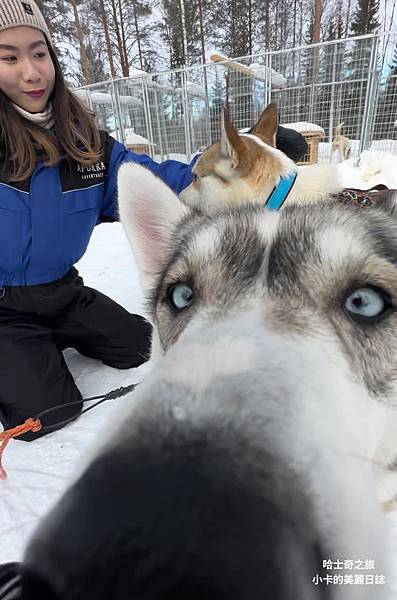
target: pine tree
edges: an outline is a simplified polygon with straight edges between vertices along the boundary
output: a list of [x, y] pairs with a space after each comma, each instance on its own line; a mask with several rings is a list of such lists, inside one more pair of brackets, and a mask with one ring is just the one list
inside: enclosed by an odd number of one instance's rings
[[[346, 121], [343, 114], [342, 118], [345, 122], [347, 127], [346, 134], [351, 137], [359, 138], [361, 132], [362, 116], [364, 112], [365, 100], [371, 58], [372, 46], [372, 40], [355, 40], [348, 61], [349, 77], [352, 81], [346, 93], [348, 96], [345, 101], [345, 106], [355, 106], [354, 118], [351, 113], [346, 115]], [[379, 26], [379, 22], [377, 16], [379, 9], [379, 0], [359, 0], [353, 14], [350, 29], [350, 34], [356, 36], [368, 34], [376, 32]]]
[[106, 44], [107, 57], [109, 64], [111, 76], [113, 80], [116, 76], [113, 55], [113, 50], [110, 38], [109, 29], [109, 25], [107, 16], [105, 8], [104, 0], [99, 0], [99, 7], [101, 22], [102, 29]]
[[173, 0], [163, 0], [161, 10], [162, 8], [162, 20], [158, 27], [162, 40], [166, 45], [169, 57], [167, 62], [170, 69], [179, 68], [185, 64], [185, 55], [184, 40], [181, 9], [180, 2]]
[[76, 46], [76, 40], [71, 6], [69, 0], [35, 0], [44, 17], [51, 35], [52, 42], [66, 78], [73, 81], [72, 73], [81, 68], [77, 63], [70, 48]]
[[200, 40], [201, 60], [202, 64], [206, 64], [205, 38], [206, 38], [204, 22], [204, 4], [203, 0], [198, 0], [199, 23], [200, 35]]
[[226, 6], [220, 6], [223, 13], [223, 34], [218, 43], [220, 42], [221, 50], [231, 57], [237, 57], [252, 54], [252, 41], [250, 38], [250, 32], [252, 29], [252, 9], [250, 0], [229, 0]]
[[148, 5], [137, 0], [131, 0], [132, 14], [134, 22], [134, 31], [137, 44], [139, 61], [140, 67], [143, 71], [144, 66], [144, 62], [143, 47], [142, 43], [143, 39], [143, 34], [140, 29], [139, 22], [140, 16], [147, 16], [151, 12]]
[[[92, 83], [100, 82], [115, 76], [115, 71], [112, 72], [112, 65], [114, 69], [114, 64], [111, 46], [109, 56], [109, 47], [110, 41], [109, 30], [105, 31], [101, 7], [105, 0], [100, 0], [99, 5], [97, 0], [80, 0], [79, 5], [79, 11], [81, 26], [89, 70]], [[80, 78], [82, 80], [77, 85], [85, 85], [81, 75], [77, 74], [75, 76], [76, 80]], [[105, 13], [105, 26], [107, 26], [107, 17]]]
[[82, 68], [84, 80], [84, 84], [88, 85], [92, 83], [91, 78], [90, 67], [84, 37], [84, 32], [82, 27], [79, 13], [78, 4], [77, 0], [70, 0], [72, 6], [73, 12], [75, 31], [77, 39], [79, 44], [80, 54], [80, 60]]
[[378, 29], [380, 24], [377, 16], [379, 12], [379, 0], [358, 0], [357, 6], [353, 14], [350, 30], [351, 34], [356, 36], [361, 35], [369, 34], [374, 32]]
[[186, 40], [186, 48], [187, 52], [186, 61], [187, 65], [197, 64], [200, 60], [201, 53], [199, 31], [200, 27], [199, 10], [198, 0], [180, 0], [184, 8], [184, 24]]
[[59, 42], [71, 41], [74, 37], [73, 24], [70, 18], [71, 13], [70, 6], [70, 2], [67, 0], [36, 0], [36, 2], [43, 15], [51, 35], [52, 40], [56, 49], [60, 49], [58, 47]]
[[[229, 10], [225, 12], [224, 30], [223, 37], [220, 41], [221, 50], [229, 57], [234, 58], [252, 54], [252, 41], [251, 37], [252, 25], [252, 7], [249, 0], [229, 0]], [[251, 76], [231, 69], [228, 74], [229, 78], [228, 85], [228, 98], [231, 111], [231, 116], [236, 126], [242, 128], [251, 126], [254, 120], [253, 99], [254, 80]]]
[[[92, 81], [96, 83], [108, 80], [111, 77], [107, 67], [107, 58], [105, 54], [105, 49], [102, 40], [94, 39], [93, 40], [90, 35], [86, 50], [88, 62]], [[83, 81], [80, 85], [84, 85]]]
[[131, 67], [144, 68], [152, 58], [152, 50], [150, 41], [151, 27], [147, 20], [151, 14], [150, 3], [146, 0], [100, 0], [99, 5], [97, 0], [83, 0], [87, 8], [86, 15], [90, 13], [91, 24], [90, 28], [101, 41], [106, 51], [102, 59], [106, 62], [106, 70], [109, 70], [113, 78], [120, 75], [125, 77], [129, 76]]
[[269, 49], [270, 51], [270, 0], [264, 0], [264, 20], [263, 24], [264, 30], [264, 49], [268, 51]]
[[[205, 58], [205, 46], [209, 44], [214, 27], [214, 14], [216, 14], [216, 0], [210, 4], [209, 0], [161, 0], [162, 21], [157, 26], [162, 40], [166, 45], [168, 53], [167, 67], [171, 69], [196, 64]], [[208, 13], [212, 9], [212, 16]]]

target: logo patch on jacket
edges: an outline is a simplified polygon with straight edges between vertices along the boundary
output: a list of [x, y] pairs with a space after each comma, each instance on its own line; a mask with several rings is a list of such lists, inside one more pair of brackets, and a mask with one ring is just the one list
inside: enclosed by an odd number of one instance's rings
[[82, 189], [103, 183], [107, 172], [107, 164], [101, 160], [94, 164], [86, 166], [73, 162], [65, 160], [61, 162], [60, 169], [60, 174], [62, 189], [63, 192], [67, 192]]
[[79, 164], [77, 166], [77, 172], [80, 173], [83, 180], [89, 180], [102, 179], [106, 170], [106, 167], [103, 161], [100, 161], [92, 165], [87, 166], [83, 166]]
[[34, 13], [32, 7], [29, 3], [23, 2], [22, 1], [22, 5], [24, 9], [26, 14], [33, 16], [34, 16]]

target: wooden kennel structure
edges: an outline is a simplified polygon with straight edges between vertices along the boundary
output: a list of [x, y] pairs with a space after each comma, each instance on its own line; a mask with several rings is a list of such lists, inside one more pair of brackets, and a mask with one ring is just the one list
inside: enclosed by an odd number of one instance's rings
[[298, 164], [307, 165], [316, 164], [318, 161], [318, 152], [320, 140], [325, 136], [321, 131], [313, 130], [309, 130], [307, 131], [302, 131], [300, 132], [304, 137], [308, 145], [308, 153], [304, 156], [302, 161], [298, 162]]

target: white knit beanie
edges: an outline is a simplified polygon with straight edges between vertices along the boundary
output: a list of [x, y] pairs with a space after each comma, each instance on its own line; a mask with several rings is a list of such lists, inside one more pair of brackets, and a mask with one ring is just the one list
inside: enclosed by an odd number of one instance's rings
[[29, 26], [38, 29], [44, 33], [49, 43], [51, 43], [50, 33], [42, 14], [39, 9], [34, 0], [20, 1], [22, 0], [0, 0], [0, 32], [7, 29], [19, 26]]

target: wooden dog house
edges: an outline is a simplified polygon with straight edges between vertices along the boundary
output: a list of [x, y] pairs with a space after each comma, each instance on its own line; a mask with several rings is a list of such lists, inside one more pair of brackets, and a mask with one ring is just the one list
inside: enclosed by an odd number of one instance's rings
[[316, 131], [305, 131], [301, 132], [309, 146], [309, 151], [298, 164], [316, 164], [318, 161], [318, 149], [320, 140], [324, 137], [320, 132]]
[[325, 138], [325, 132], [321, 127], [315, 124], [306, 122], [297, 122], [293, 123], [282, 124], [284, 127], [294, 129], [303, 135], [309, 147], [308, 152], [298, 164], [306, 165], [318, 163], [318, 150], [321, 139]]

